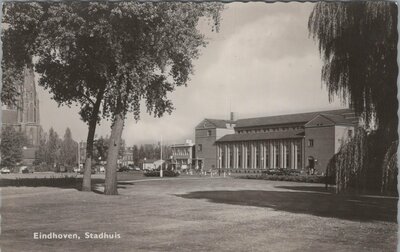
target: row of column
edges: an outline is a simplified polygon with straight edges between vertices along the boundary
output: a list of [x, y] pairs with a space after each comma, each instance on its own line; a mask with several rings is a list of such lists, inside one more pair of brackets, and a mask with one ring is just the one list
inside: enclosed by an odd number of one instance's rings
[[229, 143], [219, 143], [217, 146], [217, 168], [229, 168], [252, 169], [283, 168], [297, 169], [301, 168], [303, 153], [303, 149], [301, 144], [301, 140], [293, 139], [287, 140], [273, 140], [249, 142]]

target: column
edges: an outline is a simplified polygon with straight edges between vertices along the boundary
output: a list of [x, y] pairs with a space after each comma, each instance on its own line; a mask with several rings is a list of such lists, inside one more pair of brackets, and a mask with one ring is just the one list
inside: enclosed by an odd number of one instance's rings
[[237, 169], [238, 167], [238, 145], [239, 144], [235, 143], [233, 148], [234, 152], [234, 163], [233, 168]]
[[253, 142], [251, 145], [251, 168], [254, 169], [256, 168], [256, 144]]
[[221, 154], [220, 149], [221, 149], [220, 145], [217, 145], [217, 168], [221, 168], [221, 163], [220, 165], [221, 158]]
[[298, 169], [297, 164], [298, 163], [297, 156], [298, 148], [297, 143], [294, 143], [294, 167], [293, 165], [294, 169]]
[[220, 168], [226, 168], [228, 164], [227, 161], [228, 163], [228, 150], [227, 146], [228, 148], [227, 144], [225, 144], [223, 145], [224, 151], [224, 166]]
[[305, 152], [305, 141], [304, 137], [301, 141], [301, 151], [302, 163], [301, 161], [302, 167], [300, 168], [305, 169], [306, 164], [305, 161], [306, 163]]
[[295, 169], [295, 147], [294, 142], [292, 139], [290, 142], [291, 152], [290, 150], [291, 163], [291, 167], [289, 168], [294, 169]]
[[269, 152], [270, 156], [269, 161], [269, 168], [275, 168], [274, 161], [275, 163], [274, 158], [275, 160], [274, 149], [274, 144], [273, 146], [274, 142], [272, 141], [270, 141], [269, 144]]
[[236, 161], [237, 159], [236, 163], [236, 167], [234, 168], [238, 169], [239, 167], [239, 151], [241, 147], [242, 146], [238, 143], [237, 145], [236, 143]]
[[260, 155], [261, 159], [260, 166], [261, 169], [265, 169], [265, 142], [263, 141], [261, 142], [260, 143]]
[[232, 145], [228, 144], [226, 145], [227, 155], [227, 161], [225, 169], [226, 168], [230, 168], [231, 162], [231, 150], [230, 146]]
[[280, 141], [279, 147], [280, 159], [280, 167], [278, 168], [284, 168], [284, 148], [283, 141]]
[[243, 163], [242, 168], [245, 169], [247, 168], [247, 143], [245, 143], [244, 142], [243, 147], [242, 156], [243, 154], [242, 161]]
[[287, 147], [286, 143], [287, 144], [285, 140], [282, 140], [282, 146], [283, 160], [283, 164], [282, 168], [286, 168], [287, 167], [287, 163], [286, 156]]

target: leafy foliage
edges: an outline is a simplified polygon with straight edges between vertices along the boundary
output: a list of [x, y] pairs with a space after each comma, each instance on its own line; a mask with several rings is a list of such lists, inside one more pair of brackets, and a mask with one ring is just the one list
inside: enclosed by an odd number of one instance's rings
[[95, 160], [101, 160], [105, 161], [107, 158], [107, 154], [109, 142], [109, 138], [107, 137], [105, 137], [105, 138], [101, 136], [101, 137], [95, 140], [94, 143], [94, 154], [93, 156]]
[[385, 155], [385, 156], [382, 168], [382, 175], [381, 192], [384, 193], [388, 193], [397, 191], [398, 162], [397, 155], [397, 150], [399, 142], [398, 141], [394, 141], [389, 148]]
[[318, 42], [324, 64], [322, 70], [322, 79], [328, 88], [332, 100], [334, 95], [338, 95], [345, 101], [349, 101], [355, 109], [358, 114], [362, 114], [367, 124], [375, 117], [378, 129], [384, 132], [385, 137], [393, 140], [397, 137], [397, 110], [398, 106], [397, 95], [397, 76], [398, 72], [397, 59], [397, 6], [395, 2], [379, 1], [363, 1], [358, 2], [321, 2], [316, 4], [310, 16], [308, 25], [311, 34]]
[[46, 146], [46, 157], [45, 161], [48, 165], [55, 166], [60, 156], [60, 152], [61, 140], [58, 135], [57, 132], [55, 132], [53, 128], [50, 128], [48, 136], [48, 138]]
[[1, 142], [0, 146], [1, 154], [1, 166], [14, 166], [18, 164], [22, 160], [23, 154], [23, 147], [27, 144], [27, 140], [24, 134], [15, 130], [12, 126], [7, 126], [2, 129], [1, 136]]
[[354, 187], [359, 190], [365, 190], [367, 185], [367, 173], [368, 151], [367, 132], [362, 128], [358, 128], [355, 133], [354, 137], [347, 141], [342, 143], [338, 153], [333, 156], [328, 164], [326, 172], [326, 177], [334, 177], [337, 185], [337, 192], [341, 192], [346, 190], [351, 187]]
[[68, 167], [72, 167], [77, 165], [78, 143], [72, 139], [71, 129], [67, 128], [64, 137], [63, 141], [61, 142], [60, 151], [60, 163]]
[[83, 105], [81, 112], [82, 119], [87, 121], [100, 90], [104, 89], [103, 116], [111, 118], [113, 114], [131, 111], [138, 120], [140, 115], [140, 100], [146, 100], [147, 111], [159, 117], [165, 112], [171, 112], [173, 108], [170, 100], [166, 98], [167, 93], [173, 91], [175, 86], [186, 85], [193, 67], [191, 61], [199, 55], [199, 47], [207, 45], [203, 36], [196, 28], [199, 19], [203, 17], [214, 20], [214, 28], [218, 28], [220, 11], [223, 6], [207, 3], [200, 4], [188, 3], [156, 3], [110, 2], [106, 3], [94, 2], [67, 2], [63, 3], [6, 3], [6, 13], [3, 21], [10, 25], [4, 37], [9, 41], [13, 38], [24, 38], [15, 45], [4, 48], [9, 55], [19, 52], [20, 57], [14, 58], [15, 65], [14, 72], [18, 72], [19, 66], [31, 63], [30, 59], [34, 56], [38, 59], [35, 65], [37, 72], [41, 74], [40, 85], [51, 90], [54, 99], [60, 104], [70, 105], [75, 102]]
[[[355, 109], [357, 114], [361, 115], [368, 128], [377, 129], [367, 136], [362, 130], [358, 130], [354, 139], [342, 147], [339, 153], [335, 155], [328, 166], [327, 173], [331, 175], [335, 174], [339, 192], [351, 187], [363, 190], [367, 188], [378, 189], [387, 178], [388, 173], [382, 172], [382, 167], [390, 163], [389, 167], [393, 167], [394, 160], [386, 155], [393, 152], [393, 144], [398, 138], [397, 129], [398, 123], [397, 112], [398, 108], [397, 93], [397, 77], [398, 73], [397, 58], [397, 44], [398, 40], [397, 27], [397, 16], [398, 12], [396, 3], [384, 1], [361, 1], [357, 2], [321, 2], [316, 4], [310, 16], [308, 25], [310, 33], [318, 42], [319, 48], [323, 61], [323, 65], [321, 78], [328, 88], [331, 100], [336, 94], [344, 101], [348, 101]], [[392, 176], [398, 173], [393, 170], [389, 169]], [[389, 180], [393, 181], [393, 177]]]
[[[5, 48], [11, 56], [19, 50], [22, 56], [14, 59], [15, 66], [31, 64], [30, 59], [34, 58], [35, 69], [41, 76], [38, 84], [51, 91], [54, 100], [60, 104], [69, 106], [75, 103], [81, 104], [80, 116], [89, 125], [83, 190], [90, 190], [90, 168], [92, 156], [95, 128], [101, 117], [113, 120], [115, 125], [119, 125], [118, 133], [111, 133], [116, 148], [110, 148], [112, 155], [107, 156], [115, 161], [118, 150], [123, 127], [123, 121], [128, 113], [132, 113], [137, 121], [140, 117], [141, 104], [143, 100], [148, 113], [160, 118], [165, 112], [171, 113], [173, 109], [172, 101], [167, 96], [178, 86], [186, 85], [193, 70], [192, 60], [199, 56], [199, 48], [206, 45], [204, 37], [196, 27], [202, 17], [213, 21], [213, 28], [218, 29], [222, 5], [214, 3], [176, 3], [170, 2], [148, 3], [126, 2], [79, 2], [27, 3], [7, 2], [4, 20], [10, 27], [7, 34], [9, 38], [22, 36], [27, 39]], [[14, 66], [14, 71], [18, 72], [19, 68]]]
[[380, 191], [383, 193], [392, 193], [396, 191], [397, 179], [397, 148], [398, 142], [394, 141], [388, 150], [384, 150], [385, 157], [383, 161], [380, 158], [382, 150], [376, 148], [377, 144], [381, 140], [375, 132], [371, 132], [367, 133], [363, 128], [358, 128], [355, 133], [355, 136], [347, 141], [342, 143], [338, 153], [333, 156], [328, 164], [326, 172], [326, 176], [330, 184], [336, 184], [336, 192], [344, 192], [353, 189], [363, 192], [370, 191]]

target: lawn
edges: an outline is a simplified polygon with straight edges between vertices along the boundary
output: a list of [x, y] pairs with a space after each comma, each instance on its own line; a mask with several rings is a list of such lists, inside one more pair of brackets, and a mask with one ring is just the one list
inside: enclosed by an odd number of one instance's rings
[[[33, 187], [2, 187], [1, 226], [1, 251], [177, 251], [395, 251], [397, 242], [397, 199], [388, 197], [344, 195], [338, 196], [325, 191], [324, 185], [276, 181], [254, 180], [223, 178], [199, 178], [183, 177], [159, 180], [139, 180], [119, 183], [119, 196], [107, 196], [93, 192], [85, 193], [69, 188]], [[33, 232], [77, 233], [83, 239], [33, 240]], [[113, 234], [117, 232], [121, 239], [84, 239], [85, 232]]]

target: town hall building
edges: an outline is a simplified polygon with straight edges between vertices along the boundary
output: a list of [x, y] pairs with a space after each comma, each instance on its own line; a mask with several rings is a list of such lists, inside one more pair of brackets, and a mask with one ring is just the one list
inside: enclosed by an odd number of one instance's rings
[[339, 109], [341, 110], [320, 111], [314, 112], [233, 120], [218, 120], [204, 119], [196, 128], [196, 158], [203, 159], [202, 169], [221, 169], [232, 172], [246, 170], [257, 171], [282, 168], [286, 169], [307, 170], [311, 168], [320, 174], [324, 173], [329, 160], [338, 152], [342, 142], [353, 136], [355, 129], [360, 121], [352, 109]]

